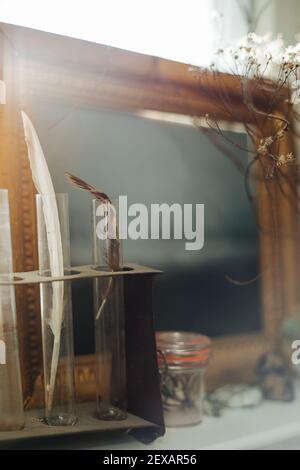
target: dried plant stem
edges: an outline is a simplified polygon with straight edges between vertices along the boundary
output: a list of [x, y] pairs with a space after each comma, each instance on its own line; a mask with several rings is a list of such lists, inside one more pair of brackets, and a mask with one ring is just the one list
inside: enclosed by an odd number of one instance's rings
[[108, 286], [106, 290], [102, 301], [95, 318], [97, 320], [99, 319], [103, 311], [109, 297], [113, 289], [113, 279], [114, 278], [110, 277], [108, 282]]
[[[37, 134], [32, 123], [27, 115], [22, 111], [21, 113], [23, 122], [25, 138], [28, 150], [28, 155], [34, 184], [43, 201], [43, 214], [46, 228], [50, 270], [52, 276], [64, 276], [64, 267], [61, 230], [58, 210], [55, 193], [51, 177], [43, 151]], [[64, 283], [53, 283], [52, 309], [49, 323], [54, 339], [51, 363], [50, 382], [46, 391], [46, 406], [48, 410], [51, 410], [53, 403], [54, 392], [58, 367], [60, 350], [61, 336], [61, 328], [63, 319], [64, 305]]]
[[[108, 205], [113, 207], [112, 203], [110, 199], [105, 192], [97, 189], [80, 178], [69, 173], [66, 173], [66, 178], [70, 184], [77, 188], [89, 192], [93, 196], [104, 204]], [[118, 233], [117, 220], [114, 220], [115, 228], [114, 232], [116, 235], [116, 239], [110, 239], [108, 242], [108, 246], [106, 255], [106, 259], [107, 265], [111, 271], [116, 271], [120, 270], [120, 244], [118, 238]], [[100, 306], [96, 315], [96, 320], [99, 319], [111, 294], [112, 294], [114, 287], [114, 279], [110, 277], [101, 302]]]

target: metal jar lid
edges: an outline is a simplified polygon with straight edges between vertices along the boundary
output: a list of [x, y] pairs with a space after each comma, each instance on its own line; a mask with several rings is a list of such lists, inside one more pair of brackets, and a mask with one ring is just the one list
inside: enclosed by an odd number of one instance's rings
[[205, 367], [208, 363], [211, 351], [211, 340], [206, 336], [195, 333], [185, 332], [175, 332], [168, 331], [164, 332], [156, 332], [157, 348], [161, 354], [159, 356], [159, 366], [162, 367], [166, 364], [169, 366], [181, 367]]

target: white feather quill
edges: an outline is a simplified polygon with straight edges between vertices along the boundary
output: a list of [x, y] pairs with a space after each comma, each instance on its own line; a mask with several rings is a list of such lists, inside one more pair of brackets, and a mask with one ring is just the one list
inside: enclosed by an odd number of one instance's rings
[[[33, 181], [37, 191], [42, 196], [43, 206], [43, 212], [46, 228], [51, 276], [56, 277], [60, 277], [64, 275], [64, 267], [62, 243], [59, 217], [55, 193], [51, 177], [44, 155], [38, 136], [31, 121], [25, 112], [21, 111], [25, 136]], [[63, 282], [53, 282], [53, 296], [52, 309], [49, 322], [54, 338], [53, 349], [51, 363], [50, 382], [46, 391], [48, 398], [46, 401], [46, 405], [49, 410], [52, 406], [59, 359], [61, 335], [61, 329], [63, 317], [64, 299], [64, 286]]]

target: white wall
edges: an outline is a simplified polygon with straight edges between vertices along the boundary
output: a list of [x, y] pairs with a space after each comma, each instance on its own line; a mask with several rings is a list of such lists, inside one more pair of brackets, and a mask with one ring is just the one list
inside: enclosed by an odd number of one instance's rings
[[[299, 0], [270, 0], [269, 5], [262, 15], [258, 25], [258, 33], [263, 34], [270, 31], [276, 34], [282, 34], [287, 44], [295, 43], [295, 35], [300, 32], [300, 4]], [[260, 10], [265, 3], [266, 5], [266, 0], [254, 0], [254, 5], [256, 13]]]

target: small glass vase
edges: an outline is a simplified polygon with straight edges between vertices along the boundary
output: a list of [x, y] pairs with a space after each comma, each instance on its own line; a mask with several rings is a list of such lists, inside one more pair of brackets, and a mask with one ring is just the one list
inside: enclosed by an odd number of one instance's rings
[[[24, 416], [22, 390], [18, 343], [16, 316], [15, 290], [13, 286], [8, 286], [0, 285], [0, 431], [9, 431], [22, 429], [24, 426]], [[7, 280], [13, 277], [13, 263], [11, 237], [9, 203], [7, 190], [0, 190], [0, 282]]]
[[[67, 426], [74, 425], [77, 420], [75, 409], [74, 353], [71, 287], [71, 281], [57, 281], [40, 284], [42, 330], [45, 400], [45, 423], [52, 426]], [[70, 255], [69, 208], [67, 194], [58, 194], [54, 197], [37, 195], [37, 216], [39, 265], [40, 273], [44, 275], [57, 275], [56, 268], [53, 268], [53, 260], [51, 263], [48, 237], [52, 237], [51, 224], [46, 225], [47, 215], [43, 204], [51, 205], [56, 202], [61, 236], [64, 271], [68, 272], [71, 266]]]
[[[127, 418], [126, 405], [126, 371], [125, 348], [125, 327], [124, 304], [123, 275], [116, 277], [102, 277], [94, 280], [95, 341], [96, 353], [96, 379], [97, 401], [97, 414], [99, 419], [106, 420], [123, 420]], [[103, 203], [96, 198], [92, 203], [93, 225], [93, 260], [94, 268], [105, 271], [117, 271], [122, 270], [122, 256], [120, 240], [110, 238], [111, 232], [118, 237], [117, 222], [118, 218], [117, 214], [118, 206], [113, 201], [113, 205]], [[108, 230], [103, 230], [103, 221], [107, 216]]]

